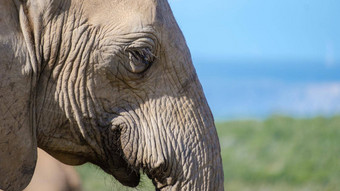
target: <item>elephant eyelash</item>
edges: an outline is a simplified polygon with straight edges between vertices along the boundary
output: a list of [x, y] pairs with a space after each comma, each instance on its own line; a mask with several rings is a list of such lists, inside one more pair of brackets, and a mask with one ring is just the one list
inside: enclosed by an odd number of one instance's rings
[[154, 56], [153, 54], [149, 48], [142, 48], [144, 49], [139, 49], [128, 51], [134, 58], [138, 60], [139, 59], [148, 64], [152, 63], [154, 60]]

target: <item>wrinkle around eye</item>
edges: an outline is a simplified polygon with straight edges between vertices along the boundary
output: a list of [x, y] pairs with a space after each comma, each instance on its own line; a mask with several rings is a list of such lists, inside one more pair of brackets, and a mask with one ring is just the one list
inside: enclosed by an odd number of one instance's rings
[[153, 39], [149, 38], [140, 38], [136, 40], [131, 43], [128, 47], [128, 49], [131, 48], [129, 49], [136, 48], [134, 49], [145, 47], [145, 48], [149, 48], [150, 50], [155, 49], [156, 45], [155, 41]]
[[108, 34], [104, 35], [105, 39], [102, 39], [101, 42], [97, 48], [97, 55], [99, 67], [103, 67], [103, 70], [112, 70], [113, 73], [117, 73], [117, 70], [121, 70], [121, 77], [129, 79], [138, 79], [144, 76], [151, 66], [156, 62], [160, 47], [159, 41], [156, 34], [157, 34], [154, 29], [149, 29], [151, 30], [121, 34]]

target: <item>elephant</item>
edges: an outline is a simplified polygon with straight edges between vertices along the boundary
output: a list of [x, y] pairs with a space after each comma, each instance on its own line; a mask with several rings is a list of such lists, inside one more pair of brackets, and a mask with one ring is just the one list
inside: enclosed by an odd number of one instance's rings
[[81, 191], [82, 189], [80, 178], [74, 168], [72, 167], [61, 163], [52, 157], [42, 150], [38, 148], [38, 157], [36, 166], [34, 174], [32, 180], [28, 186], [23, 191]]
[[224, 181], [220, 146], [213, 117], [192, 61], [191, 55], [183, 35], [177, 23], [167, 0], [2, 0], [0, 6], [0, 189], [11, 191], [23, 190], [29, 183], [34, 172], [39, 147], [63, 163], [70, 165], [81, 165], [88, 162], [98, 166], [125, 186], [136, 187], [140, 181], [140, 174], [144, 172], [152, 181], [156, 190], [224, 190]]

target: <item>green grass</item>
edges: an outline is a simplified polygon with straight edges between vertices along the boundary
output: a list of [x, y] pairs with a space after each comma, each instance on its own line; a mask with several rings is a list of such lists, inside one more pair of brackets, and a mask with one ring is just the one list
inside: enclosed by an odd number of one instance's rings
[[274, 116], [264, 121], [234, 121], [222, 123], [217, 123], [217, 128], [221, 144], [223, 163], [225, 178], [225, 187], [230, 190], [306, 190], [310, 191], [315, 190], [340, 190], [340, 117], [325, 118], [319, 117], [311, 119], [297, 119], [279, 116]]
[[[257, 121], [253, 120], [241, 121], [218, 122], [216, 125], [221, 144], [222, 155], [225, 178], [225, 186], [226, 190], [237, 191], [255, 190], [296, 191], [304, 190], [309, 191], [329, 191], [340, 190], [340, 116], [329, 118], [318, 117], [310, 119], [296, 119], [288, 117], [278, 116], [273, 116], [264, 121]], [[86, 191], [99, 190], [129, 190], [122, 187], [112, 178], [103, 174], [98, 168], [88, 165], [77, 168], [80, 173]], [[153, 190], [151, 183], [145, 176], [141, 186], [136, 190]]]

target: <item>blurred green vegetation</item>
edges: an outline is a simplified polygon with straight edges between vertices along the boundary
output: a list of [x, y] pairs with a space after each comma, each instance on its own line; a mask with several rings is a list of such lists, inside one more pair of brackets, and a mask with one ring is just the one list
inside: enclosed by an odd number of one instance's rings
[[[320, 117], [308, 119], [297, 119], [289, 117], [279, 116], [273, 116], [263, 121], [247, 120], [220, 122], [216, 123], [218, 133], [221, 145], [223, 165], [225, 178], [225, 189], [233, 191], [242, 191], [267, 190], [284, 191], [288, 190], [293, 191], [303, 190], [310, 191], [329, 191], [340, 190], [340, 116], [336, 116], [328, 118]], [[101, 172], [96, 166], [85, 165], [77, 168], [80, 173], [86, 191], [99, 190], [130, 190], [121, 186], [117, 181]], [[150, 180], [143, 176], [141, 185], [134, 190], [154, 190]]]

